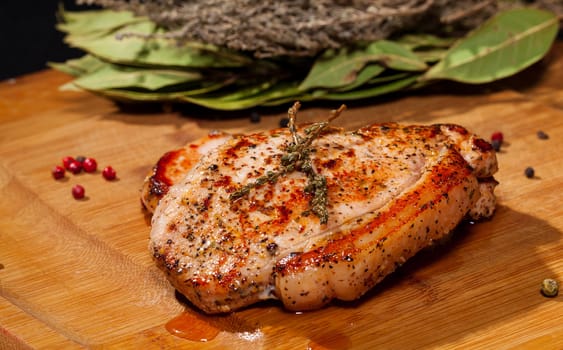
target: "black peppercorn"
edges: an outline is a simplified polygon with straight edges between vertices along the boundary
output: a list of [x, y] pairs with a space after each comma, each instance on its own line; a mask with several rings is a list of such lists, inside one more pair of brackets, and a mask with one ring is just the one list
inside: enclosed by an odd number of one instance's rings
[[269, 243], [266, 248], [270, 255], [275, 255], [276, 252], [278, 248], [278, 246], [277, 244], [272, 242], [273, 243]]
[[252, 112], [250, 115], [250, 122], [253, 123], [259, 123], [261, 120], [261, 116], [260, 114], [256, 112]]
[[527, 167], [525, 170], [525, 176], [528, 178], [533, 178], [535, 174], [535, 172], [533, 168], [531, 167]]
[[542, 140], [550, 139], [549, 138], [549, 136], [544, 132], [540, 130], [540, 131], [537, 132], [537, 137]]
[[287, 127], [289, 124], [289, 120], [290, 122], [289, 118], [285, 117], [283, 118], [281, 118], [279, 122], [279, 126], [283, 128]]

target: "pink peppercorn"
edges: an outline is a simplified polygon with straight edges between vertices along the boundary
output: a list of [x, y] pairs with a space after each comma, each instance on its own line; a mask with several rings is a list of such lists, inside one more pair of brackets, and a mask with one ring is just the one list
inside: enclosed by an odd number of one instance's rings
[[62, 166], [56, 165], [52, 170], [52, 174], [55, 179], [60, 179], [64, 177], [65, 175], [65, 170]]
[[65, 169], [69, 170], [69, 167], [71, 163], [75, 161], [75, 159], [74, 158], [70, 156], [67, 156], [62, 159], [62, 162]]
[[77, 174], [81, 172], [82, 170], [82, 164], [79, 162], [75, 160], [69, 164], [69, 165], [67, 169], [74, 174]]
[[85, 161], [82, 162], [82, 166], [85, 172], [92, 173], [90, 172], [95, 172], [97, 169], [97, 163], [95, 159], [90, 157], [83, 160]]
[[102, 172], [103, 177], [107, 180], [114, 180], [116, 177], [116, 171], [110, 166], [105, 167]]
[[498, 142], [502, 143], [504, 139], [503, 133], [498, 131], [496, 132], [494, 132], [491, 136], [491, 141], [500, 141]]
[[80, 199], [84, 198], [85, 192], [85, 190], [83, 186], [79, 185], [76, 185], [72, 187], [72, 194], [75, 199]]

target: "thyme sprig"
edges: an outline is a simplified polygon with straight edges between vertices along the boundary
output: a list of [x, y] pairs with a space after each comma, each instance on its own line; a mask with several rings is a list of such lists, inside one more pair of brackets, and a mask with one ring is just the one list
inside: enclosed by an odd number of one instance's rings
[[288, 128], [292, 137], [292, 142], [287, 147], [284, 154], [281, 157], [281, 165], [277, 171], [268, 171], [265, 175], [258, 178], [253, 182], [246, 184], [230, 195], [230, 200], [234, 201], [249, 194], [250, 190], [267, 183], [275, 183], [280, 177], [285, 175], [294, 171], [299, 171], [305, 174], [308, 180], [304, 190], [307, 193], [312, 195], [309, 205], [310, 209], [304, 213], [308, 214], [309, 211], [318, 216], [322, 225], [328, 222], [328, 192], [326, 179], [323, 175], [319, 174], [313, 165], [310, 155], [314, 151], [312, 144], [328, 126], [330, 122], [340, 116], [342, 112], [346, 109], [346, 105], [342, 105], [336, 110], [332, 110], [330, 116], [326, 121], [315, 123], [304, 129], [304, 136], [299, 135], [297, 131], [296, 120], [297, 113], [301, 105], [298, 101], [288, 110], [289, 121]]

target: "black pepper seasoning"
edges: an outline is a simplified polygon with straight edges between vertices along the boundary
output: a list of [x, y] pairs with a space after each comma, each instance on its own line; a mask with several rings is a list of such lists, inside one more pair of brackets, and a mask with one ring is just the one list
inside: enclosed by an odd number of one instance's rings
[[270, 255], [274, 256], [278, 248], [278, 245], [275, 243], [269, 243], [266, 247], [266, 248]]
[[252, 112], [250, 115], [250, 122], [253, 123], [259, 123], [261, 120], [261, 115], [257, 112]]
[[527, 167], [525, 170], [525, 176], [528, 178], [533, 178], [535, 174], [534, 168], [532, 167]]
[[549, 136], [544, 132], [540, 130], [541, 131], [537, 131], [537, 135], [538, 139], [545, 140], [549, 139]]
[[289, 118], [287, 117], [283, 117], [285, 118], [281, 118], [279, 122], [279, 126], [282, 128], [284, 128], [288, 126], [289, 124]]

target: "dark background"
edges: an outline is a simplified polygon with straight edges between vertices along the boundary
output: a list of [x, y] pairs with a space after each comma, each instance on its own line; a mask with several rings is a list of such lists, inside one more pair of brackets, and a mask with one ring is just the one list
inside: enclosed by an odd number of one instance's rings
[[62, 42], [63, 34], [55, 29], [57, 13], [59, 5], [63, 5], [67, 10], [80, 10], [91, 9], [92, 7], [76, 5], [74, 0], [0, 0], [0, 80], [4, 80], [46, 68], [46, 63], [50, 61], [62, 62], [69, 58], [79, 57], [84, 53], [79, 50], [70, 48]]

